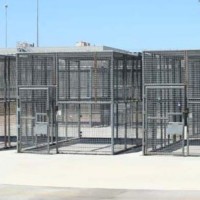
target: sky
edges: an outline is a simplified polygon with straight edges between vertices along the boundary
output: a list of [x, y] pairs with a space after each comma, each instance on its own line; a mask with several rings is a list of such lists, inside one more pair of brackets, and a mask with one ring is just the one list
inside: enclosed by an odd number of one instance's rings
[[[74, 46], [77, 41], [85, 41], [89, 42], [93, 45], [104, 45], [132, 51], [140, 51], [150, 49], [157, 49], [161, 50], [168, 49], [200, 49], [200, 4], [199, 0], [39, 0], [39, 45], [42, 47], [65, 46]], [[0, 0], [0, 48], [5, 48], [5, 4], [8, 4], [8, 47], [15, 47], [17, 42], [21, 42], [36, 43], [36, 35], [37, 31], [36, 20], [36, 4], [37, 0]]]

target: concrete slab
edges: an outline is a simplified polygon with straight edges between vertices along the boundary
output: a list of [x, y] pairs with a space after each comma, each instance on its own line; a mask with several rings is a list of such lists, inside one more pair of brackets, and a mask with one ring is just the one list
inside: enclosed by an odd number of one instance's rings
[[175, 191], [141, 190], [126, 190], [120, 189], [122, 190], [106, 189], [91, 189], [69, 188], [65, 188], [43, 187], [23, 186], [5, 185], [0, 185], [0, 199], [3, 200], [50, 200], [48, 199], [55, 200], [112, 200], [152, 200], [158, 199], [161, 200], [200, 200], [200, 191]]
[[74, 188], [117, 189], [152, 190], [200, 190], [200, 172], [199, 168], [200, 164], [200, 157], [187, 157], [153, 156], [142, 156], [141, 153], [134, 153], [111, 156], [71, 155], [48, 155], [26, 154], [17, 154], [16, 151], [11, 150], [9, 151], [0, 151], [0, 184], [24, 185], [29, 186], [62, 187]]

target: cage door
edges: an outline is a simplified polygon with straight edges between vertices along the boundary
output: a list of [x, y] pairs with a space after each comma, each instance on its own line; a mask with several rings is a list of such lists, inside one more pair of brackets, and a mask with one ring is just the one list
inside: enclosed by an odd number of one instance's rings
[[185, 86], [147, 86], [145, 92], [146, 93], [145, 98], [145, 102], [144, 106], [145, 112], [145, 122], [144, 126], [145, 130], [145, 154], [184, 154], [185, 146], [185, 140], [184, 131], [185, 119], [184, 114], [186, 109], [185, 98]]
[[20, 150], [23, 151], [35, 151], [40, 150], [40, 152], [48, 153], [49, 151], [50, 140], [49, 127], [49, 116], [50, 112], [49, 107], [49, 95], [48, 88], [20, 88], [19, 91], [19, 107], [20, 107], [18, 115], [20, 120], [19, 121], [20, 128], [19, 135]]

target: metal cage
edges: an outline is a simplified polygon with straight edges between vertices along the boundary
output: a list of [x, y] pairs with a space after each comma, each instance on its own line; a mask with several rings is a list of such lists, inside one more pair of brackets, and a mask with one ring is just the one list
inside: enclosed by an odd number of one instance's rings
[[143, 105], [144, 117], [144, 148], [143, 150], [145, 155], [159, 154], [186, 155], [200, 155], [200, 120], [199, 116], [200, 100], [200, 50], [188, 50], [186, 51], [147, 51], [143, 52], [143, 80], [144, 84], [143, 89], [144, 101]]
[[141, 55], [135, 55], [128, 53], [114, 52], [116, 51], [110, 51], [92, 52], [73, 52], [51, 53], [21, 53], [17, 55], [18, 87], [18, 94], [19, 98], [18, 103], [18, 152], [58, 153], [100, 154], [115, 154], [132, 148], [141, 146], [142, 142], [142, 63]]
[[10, 148], [16, 146], [16, 135], [17, 131], [16, 126], [16, 64], [16, 60], [14, 56], [2, 56], [4, 55], [0, 56], [0, 149], [5, 149]]

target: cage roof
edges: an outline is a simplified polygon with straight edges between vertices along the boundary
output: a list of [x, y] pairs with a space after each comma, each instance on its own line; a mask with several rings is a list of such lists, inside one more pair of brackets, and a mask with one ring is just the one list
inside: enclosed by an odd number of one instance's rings
[[72, 47], [29, 47], [22, 49], [24, 48], [19, 49], [15, 48], [0, 48], [0, 54], [3, 55], [13, 55], [20, 52], [21, 53], [25, 52], [32, 53], [53, 53], [60, 52], [58, 53], [65, 52], [72, 52], [70, 53], [77, 52], [114, 52], [127, 54], [132, 55], [136, 55], [139, 53], [135, 53], [128, 51], [111, 47], [105, 46], [74, 46]]

